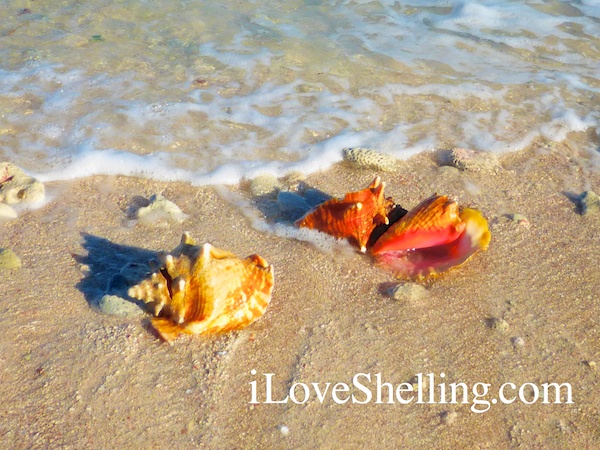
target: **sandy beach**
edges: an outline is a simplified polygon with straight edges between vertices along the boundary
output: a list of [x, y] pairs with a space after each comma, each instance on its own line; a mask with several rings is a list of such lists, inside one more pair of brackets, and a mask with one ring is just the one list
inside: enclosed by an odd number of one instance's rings
[[[440, 152], [423, 153], [401, 163], [401, 169], [391, 174], [339, 165], [308, 177], [307, 184], [336, 197], [365, 187], [378, 173], [387, 184], [386, 193], [408, 209], [434, 193], [453, 195], [462, 204], [480, 209], [489, 222], [492, 238], [489, 249], [437, 279], [423, 283], [428, 294], [419, 300], [394, 300], [383, 292], [397, 280], [359, 253], [325, 253], [304, 242], [256, 231], [238, 208], [214, 188], [128, 177], [101, 176], [46, 184], [49, 203], [1, 225], [1, 247], [12, 248], [23, 261], [21, 269], [1, 271], [0, 357], [0, 448], [48, 448], [322, 448], [417, 448], [591, 448], [600, 446], [599, 419], [600, 287], [600, 214], [580, 215], [573, 198], [586, 190], [600, 190], [599, 162], [580, 150], [590, 137], [574, 134], [561, 144], [536, 143], [524, 151], [503, 155], [496, 173], [465, 171], [439, 166]], [[158, 339], [148, 326], [149, 315], [123, 318], [101, 314], [90, 306], [125, 262], [146, 262], [153, 252], [175, 248], [183, 231], [243, 257], [257, 252], [275, 267], [276, 278], [272, 301], [264, 317], [242, 331], [216, 336], [182, 336], [172, 347]], [[394, 386], [414, 380], [417, 374], [434, 374], [436, 383], [490, 384], [489, 401], [503, 383], [523, 384], [570, 383], [573, 403], [493, 403], [485, 413], [472, 412], [472, 403], [377, 403], [355, 386], [339, 397], [354, 395], [360, 402], [339, 404], [329, 394], [322, 402], [312, 393], [306, 402], [265, 404], [265, 374], [271, 374], [273, 400], [283, 400], [294, 383], [351, 383], [355, 374], [379, 375]], [[175, 203], [189, 216], [183, 223], [166, 226], [145, 225], [127, 217], [126, 210], [134, 198], [161, 194]], [[251, 404], [251, 382], [256, 382], [259, 403]], [[526, 220], [510, 219], [520, 213]]]

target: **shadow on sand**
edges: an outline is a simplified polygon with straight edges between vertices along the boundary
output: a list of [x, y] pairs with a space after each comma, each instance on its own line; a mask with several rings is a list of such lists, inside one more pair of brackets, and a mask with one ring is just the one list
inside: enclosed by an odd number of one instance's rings
[[146, 306], [141, 302], [132, 299], [127, 295], [127, 291], [130, 286], [137, 284], [149, 275], [150, 271], [148, 264], [151, 259], [156, 259], [158, 253], [144, 249], [117, 244], [103, 238], [88, 234], [83, 234], [84, 241], [82, 246], [87, 251], [87, 255], [74, 255], [75, 260], [87, 268], [86, 275], [76, 286], [84, 295], [90, 306], [96, 309], [101, 309], [99, 303], [105, 295], [120, 297], [126, 301], [137, 305], [144, 311]]

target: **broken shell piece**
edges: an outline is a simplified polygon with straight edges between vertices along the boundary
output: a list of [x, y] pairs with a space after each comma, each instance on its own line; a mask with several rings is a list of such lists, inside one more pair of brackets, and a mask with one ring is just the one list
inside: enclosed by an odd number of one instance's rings
[[45, 197], [45, 189], [43, 184], [34, 178], [26, 174], [23, 170], [11, 163], [3, 162], [0, 165], [0, 203], [15, 204], [23, 202], [32, 203], [37, 203], [43, 201]]
[[149, 224], [167, 221], [177, 222], [182, 223], [187, 217], [176, 204], [160, 195], [152, 195], [147, 206], [140, 207], [135, 213], [134, 216], [142, 222]]
[[467, 208], [460, 211], [457, 203], [444, 196], [433, 196], [421, 203], [389, 228], [371, 248], [371, 252], [381, 265], [392, 270], [399, 278], [415, 278], [438, 274], [463, 263], [479, 250], [486, 250], [491, 237], [486, 220], [478, 210]]
[[368, 187], [360, 191], [347, 193], [342, 200], [334, 199], [328, 200], [307, 213], [304, 217], [295, 222], [297, 226], [310, 228], [325, 232], [337, 238], [353, 239], [358, 245], [361, 252], [365, 252], [369, 238], [374, 228], [379, 224], [388, 224], [387, 214], [393, 206], [391, 201], [385, 198], [383, 194], [385, 183], [382, 183], [380, 177], [376, 177]]
[[22, 265], [21, 259], [10, 249], [0, 248], [0, 269], [16, 269], [21, 267]]
[[4, 203], [0, 203], [0, 221], [3, 220], [9, 220], [17, 218], [17, 212], [10, 206]]
[[477, 151], [463, 148], [455, 148], [450, 152], [449, 159], [450, 165], [460, 170], [473, 171], [477, 172], [479, 171], [493, 173], [500, 169], [500, 166], [498, 158], [495, 153]]
[[280, 188], [280, 184], [278, 179], [274, 175], [268, 174], [262, 174], [253, 179], [250, 184], [250, 191], [252, 195], [257, 197], [264, 196], [270, 196], [274, 195], [278, 192]]
[[153, 326], [164, 340], [171, 344], [180, 333], [199, 334], [230, 331], [243, 328], [256, 320], [263, 315], [270, 301], [274, 282], [273, 267], [258, 255], [252, 255], [242, 260], [231, 253], [214, 247], [208, 243], [198, 247], [188, 234], [184, 233], [180, 244], [170, 253], [162, 256], [159, 269], [137, 285], [130, 288], [127, 295], [152, 305], [155, 316], [152, 320]]

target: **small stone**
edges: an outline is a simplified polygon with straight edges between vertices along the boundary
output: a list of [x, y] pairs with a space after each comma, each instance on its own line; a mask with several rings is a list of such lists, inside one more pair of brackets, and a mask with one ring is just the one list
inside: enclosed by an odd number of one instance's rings
[[164, 197], [160, 195], [154, 195], [150, 197], [148, 205], [139, 208], [135, 213], [135, 218], [139, 219], [142, 222], [149, 224], [154, 224], [168, 222], [175, 222], [182, 223], [187, 217], [176, 204], [168, 200]]
[[489, 327], [494, 330], [504, 332], [508, 331], [509, 327], [509, 326], [508, 322], [502, 319], [496, 318], [491, 318], [489, 321]]
[[17, 214], [15, 210], [10, 206], [9, 205], [4, 203], [0, 203], [0, 220], [11, 220], [17, 218]]
[[566, 433], [570, 431], [570, 427], [568, 423], [568, 422], [563, 419], [559, 419], [556, 423], [556, 427], [558, 431], [562, 433]]
[[584, 364], [589, 368], [593, 370], [596, 370], [597, 366], [597, 364], [596, 362], [591, 360], [586, 360], [588, 361], [584, 361]]
[[0, 269], [14, 269], [19, 268], [23, 265], [20, 259], [12, 250], [8, 249], [0, 249]]
[[343, 149], [343, 159], [358, 168], [370, 168], [385, 171], [389, 171], [391, 172], [397, 170], [397, 159], [390, 155], [381, 153], [374, 149], [368, 148], [357, 147], [355, 148], [347, 148]]
[[403, 301], [407, 301], [410, 303], [416, 303], [423, 299], [427, 294], [427, 289], [423, 286], [419, 284], [415, 283], [401, 283], [390, 288], [386, 291], [387, 295], [396, 300]]
[[512, 343], [515, 348], [520, 348], [524, 347], [525, 343], [524, 339], [521, 337], [513, 337], [511, 340]]
[[106, 294], [102, 296], [98, 302], [98, 309], [103, 313], [125, 318], [142, 315], [146, 312], [142, 308], [135, 303], [119, 296]]
[[440, 414], [441, 423], [445, 425], [451, 425], [455, 422], [458, 415], [458, 413], [454, 411], [445, 411]]
[[450, 152], [448, 164], [460, 170], [490, 172], [492, 173], [497, 171], [500, 167], [498, 158], [495, 154], [487, 152], [481, 152], [469, 149], [459, 148], [455, 148]]
[[303, 172], [297, 171], [293, 171], [288, 174], [283, 178], [282, 183], [283, 188], [288, 191], [295, 192], [299, 191], [305, 181], [306, 181], [307, 177]]
[[524, 227], [525, 228], [530, 228], [531, 225], [527, 217], [521, 214], [515, 213], [517, 214], [509, 214], [507, 217], [514, 223]]
[[45, 189], [43, 184], [34, 178], [28, 175], [20, 168], [11, 163], [3, 162], [0, 165], [0, 203], [13, 204], [24, 202], [25, 203], [38, 203], [44, 200], [45, 196]]
[[277, 203], [280, 210], [282, 212], [291, 220], [296, 220], [303, 216], [310, 208], [310, 206], [302, 196], [291, 192], [283, 191], [277, 195]]
[[253, 196], [267, 196], [274, 195], [278, 191], [280, 187], [279, 180], [273, 175], [268, 174], [260, 175], [253, 179], [250, 185], [250, 191]]
[[600, 209], [600, 199], [597, 194], [593, 191], [585, 191], [577, 197], [577, 204], [580, 214], [585, 215], [592, 213], [597, 213]]
[[288, 427], [285, 425], [281, 425], [279, 428], [280, 433], [284, 436], [288, 436], [290, 431]]

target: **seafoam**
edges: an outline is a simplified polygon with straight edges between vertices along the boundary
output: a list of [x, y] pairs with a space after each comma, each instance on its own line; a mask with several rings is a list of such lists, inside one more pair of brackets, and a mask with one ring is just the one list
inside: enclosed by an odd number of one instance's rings
[[[563, 2], [534, 0], [527, 2], [483, 1], [289, 1], [277, 5], [263, 0], [246, 3], [172, 0], [96, 5], [73, 1], [32, 6], [28, 14], [8, 2], [3, 2], [9, 16], [2, 25], [4, 45], [0, 50], [0, 156], [26, 168], [44, 181], [79, 178], [95, 174], [139, 175], [164, 180], [182, 180], [197, 184], [232, 184], [265, 172], [280, 176], [296, 169], [308, 173], [326, 169], [341, 159], [343, 147], [373, 147], [400, 158], [441, 147], [460, 146], [496, 152], [519, 150], [539, 140], [563, 141], [570, 132], [600, 128], [600, 45], [599, 34], [600, 4], [596, 1]], [[592, 135], [589, 146], [592, 153], [598, 150], [598, 137]]]

